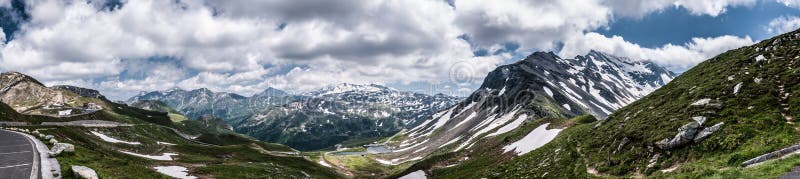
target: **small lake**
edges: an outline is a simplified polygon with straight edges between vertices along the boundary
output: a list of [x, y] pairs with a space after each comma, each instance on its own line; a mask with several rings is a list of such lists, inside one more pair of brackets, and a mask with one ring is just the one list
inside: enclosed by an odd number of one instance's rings
[[393, 152], [384, 145], [373, 145], [375, 146], [371, 146], [367, 147], [366, 151], [371, 154], [375, 154], [388, 153]]
[[358, 155], [364, 155], [368, 153], [366, 152], [334, 152], [330, 154], [332, 155], [341, 156]]
[[340, 156], [355, 155], [376, 154], [388, 153], [392, 152], [391, 150], [384, 145], [370, 145], [366, 147], [366, 152], [334, 152], [330, 154]]

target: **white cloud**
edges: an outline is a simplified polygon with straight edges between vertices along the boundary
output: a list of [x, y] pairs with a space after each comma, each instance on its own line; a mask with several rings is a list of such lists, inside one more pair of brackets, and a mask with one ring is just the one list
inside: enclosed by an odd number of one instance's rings
[[[170, 86], [192, 88], [201, 87], [250, 94], [263, 90], [257, 88], [266, 77], [285, 82], [274, 84], [290, 89], [306, 90], [340, 82], [369, 82], [380, 83], [418, 81], [436, 82], [446, 80], [449, 65], [463, 62], [474, 64], [477, 75], [485, 73], [501, 62], [502, 57], [474, 58], [469, 43], [458, 38], [463, 32], [453, 25], [454, 15], [452, 8], [443, 2], [422, 0], [408, 1], [354, 1], [342, 7], [342, 11], [303, 13], [326, 8], [315, 5], [294, 4], [283, 1], [262, 1], [260, 5], [282, 11], [249, 11], [221, 5], [218, 15], [202, 1], [157, 1], [144, 0], [127, 2], [122, 8], [112, 11], [100, 10], [93, 4], [77, 2], [67, 3], [60, 1], [38, 1], [30, 5], [31, 21], [23, 26], [24, 31], [1, 50], [0, 64], [6, 68], [22, 71], [45, 81], [69, 82], [73, 79], [110, 79], [93, 85], [102, 88], [117, 88], [131, 91], [164, 89]], [[190, 74], [181, 79], [163, 78], [150, 71], [143, 79], [117, 79], [126, 70], [139, 65], [157, 69], [161, 64], [146, 64], [149, 57], [173, 57], [179, 61], [182, 70]], [[315, 73], [297, 74], [293, 73], [277, 74], [274, 69], [284, 66], [304, 66]], [[245, 8], [257, 4], [245, 4]], [[279, 24], [286, 24], [279, 30]]]
[[781, 3], [788, 7], [800, 8], [800, 0], [775, 0], [779, 3]]
[[682, 45], [667, 44], [658, 48], [646, 48], [634, 43], [626, 41], [621, 36], [606, 37], [597, 33], [592, 32], [584, 35], [568, 39], [565, 43], [564, 50], [560, 51], [560, 55], [569, 57], [588, 53], [592, 49], [619, 56], [628, 57], [635, 59], [649, 60], [677, 71], [681, 71], [703, 61], [726, 51], [755, 43], [749, 36], [743, 38], [734, 36], [722, 36], [710, 38], [692, 38], [692, 41]]
[[674, 2], [674, 5], [683, 7], [689, 10], [692, 14], [699, 15], [704, 15], [717, 16], [721, 14], [726, 12], [729, 6], [751, 6], [756, 4], [756, 0], [704, 0], [700, 1], [696, 0], [679, 0]]
[[[74, 84], [103, 90], [119, 100], [139, 91], [161, 90], [174, 87], [189, 89], [203, 87], [218, 91], [252, 94], [269, 87], [296, 90], [308, 90], [334, 83], [402, 83], [421, 82], [454, 84], [455, 88], [464, 89], [471, 84], [478, 84], [487, 72], [512, 56], [508, 53], [494, 54], [510, 42], [520, 45], [520, 51], [554, 50], [564, 43], [564, 53], [578, 52], [590, 47], [603, 47], [634, 55], [653, 57], [660, 53], [686, 56], [669, 63], [689, 65], [696, 63], [696, 59], [711, 53], [699, 47], [670, 45], [650, 51], [620, 39], [600, 37], [590, 32], [607, 26], [615, 15], [638, 16], [671, 7], [686, 7], [692, 14], [720, 15], [727, 7], [752, 4], [753, 0], [671, 1], [623, 1], [589, 0], [577, 2], [554, 0], [515, 0], [503, 1], [457, 0], [453, 8], [444, 1], [418, 0], [345, 0], [341, 1], [309, 0], [284, 1], [276, 0], [241, 1], [201, 0], [168, 1], [152, 0], [127, 1], [118, 9], [104, 7], [105, 1], [78, 0], [69, 2], [58, 0], [28, 1], [29, 22], [24, 23], [13, 39], [0, 49], [0, 69], [25, 72], [48, 83]], [[490, 50], [490, 56], [476, 58], [472, 52], [479, 49]], [[469, 42], [459, 37], [468, 34]], [[614, 42], [610, 46], [599, 42]], [[666, 63], [668, 58], [659, 58]]]
[[521, 45], [521, 49], [552, 49], [562, 39], [566, 37], [581, 34], [585, 31], [595, 29], [606, 25], [610, 20], [610, 10], [596, 1], [582, 1], [578, 3], [572, 1], [546, 0], [529, 1], [521, 0], [497, 1], [492, 2], [476, 0], [455, 0], [456, 18], [455, 23], [468, 34], [479, 47], [488, 48], [493, 45], [508, 42], [515, 42]]
[[780, 34], [796, 30], [796, 29], [800, 28], [800, 17], [794, 16], [781, 16], [770, 21], [766, 28], [765, 28], [768, 33], [771, 34]]
[[661, 11], [667, 8], [684, 8], [693, 15], [700, 15], [717, 16], [726, 12], [728, 7], [745, 6], [752, 6], [756, 4], [758, 0], [651, 0], [641, 1], [619, 0], [605, 0], [604, 3], [611, 7], [615, 14], [640, 18], [649, 13]]

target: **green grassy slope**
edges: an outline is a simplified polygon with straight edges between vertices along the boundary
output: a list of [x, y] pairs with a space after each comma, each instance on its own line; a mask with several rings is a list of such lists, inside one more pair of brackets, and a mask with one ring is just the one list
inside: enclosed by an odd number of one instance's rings
[[[170, 178], [156, 172], [152, 167], [174, 165], [188, 167], [192, 176], [220, 178], [262, 178], [267, 177], [290, 178], [303, 178], [308, 176], [314, 178], [340, 178], [341, 176], [333, 170], [298, 156], [277, 155], [269, 152], [286, 152], [294, 150], [285, 146], [260, 142], [242, 136], [229, 133], [197, 131], [208, 139], [199, 138], [201, 142], [216, 144], [220, 146], [206, 146], [184, 139], [167, 127], [176, 127], [169, 119], [166, 113], [138, 109], [116, 104], [105, 104], [114, 107], [91, 115], [68, 118], [57, 118], [41, 116], [20, 115], [4, 104], [0, 103], [0, 121], [22, 121], [36, 124], [47, 121], [106, 120], [134, 124], [129, 127], [105, 128], [36, 126], [23, 128], [37, 130], [46, 135], [54, 135], [56, 140], [76, 145], [76, 153], [62, 155], [57, 157], [62, 167], [64, 178], [76, 178], [68, 169], [73, 165], [83, 165], [94, 169], [101, 178]], [[118, 152], [125, 151], [149, 155], [160, 155], [167, 152], [178, 153], [174, 161], [155, 161]], [[121, 140], [140, 142], [140, 145], [106, 142], [89, 132], [96, 131]], [[168, 142], [176, 145], [157, 144], [158, 142]]]
[[[541, 175], [547, 172], [549, 177], [615, 176], [625, 177], [649, 175], [663, 177], [777, 177], [799, 163], [797, 156], [769, 162], [760, 166], [747, 168], [741, 167], [741, 162], [769, 152], [800, 143], [799, 125], [792, 120], [787, 120], [787, 116], [800, 117], [800, 100], [791, 93], [800, 90], [800, 56], [800, 36], [792, 32], [746, 47], [729, 51], [706, 61], [687, 71], [667, 85], [645, 97], [615, 112], [604, 121], [595, 122], [590, 125], [580, 125], [563, 131], [557, 139], [546, 146], [487, 172], [484, 176], [512, 177], [531, 174]], [[679, 127], [691, 122], [693, 116], [703, 116], [709, 118], [701, 125], [700, 130], [723, 121], [724, 125], [707, 139], [671, 149], [661, 149], [655, 143], [663, 139], [675, 137]], [[710, 99], [712, 104], [717, 103], [720, 107], [690, 105], [702, 99]], [[734, 95], [737, 85], [741, 86]]]

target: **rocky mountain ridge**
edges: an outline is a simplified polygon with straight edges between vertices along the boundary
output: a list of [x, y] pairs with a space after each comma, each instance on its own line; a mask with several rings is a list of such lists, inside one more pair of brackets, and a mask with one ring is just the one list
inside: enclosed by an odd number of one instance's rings
[[396, 152], [382, 157], [387, 163], [398, 164], [407, 161], [419, 160], [435, 152], [452, 152], [469, 149], [477, 142], [484, 138], [501, 135], [518, 128], [524, 124], [543, 118], [563, 119], [588, 114], [603, 118], [620, 108], [646, 95], [674, 78], [674, 73], [647, 61], [635, 61], [631, 59], [613, 56], [597, 51], [592, 51], [586, 55], [565, 60], [551, 52], [537, 52], [518, 62], [512, 64], [501, 66], [488, 74], [481, 87], [464, 101], [446, 110], [438, 112], [417, 127], [395, 136], [400, 140], [389, 142]]

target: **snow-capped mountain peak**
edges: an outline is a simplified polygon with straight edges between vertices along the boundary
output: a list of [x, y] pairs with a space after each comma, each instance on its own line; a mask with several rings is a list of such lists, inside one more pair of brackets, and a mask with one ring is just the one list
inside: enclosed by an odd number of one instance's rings
[[375, 84], [364, 85], [356, 84], [344, 83], [340, 83], [342, 84], [332, 85], [328, 86], [315, 91], [311, 91], [305, 95], [312, 96], [321, 96], [335, 94], [339, 94], [351, 92], [365, 93], [378, 92], [396, 92], [396, 90], [383, 86]]
[[392, 154], [388, 159], [411, 159], [425, 156], [443, 148], [455, 151], [469, 148], [477, 141], [485, 137], [499, 135], [517, 128], [526, 121], [543, 118], [568, 118], [585, 114], [591, 114], [600, 118], [604, 118], [616, 110], [646, 95], [674, 78], [674, 73], [647, 61], [637, 61], [592, 50], [589, 54], [569, 59], [564, 59], [551, 52], [537, 52], [516, 63], [500, 66], [486, 76], [482, 85], [465, 100], [449, 109], [437, 113], [416, 127], [400, 134], [404, 139], [398, 143], [391, 144], [398, 152]]

